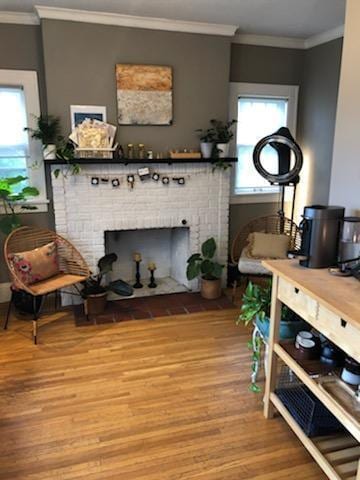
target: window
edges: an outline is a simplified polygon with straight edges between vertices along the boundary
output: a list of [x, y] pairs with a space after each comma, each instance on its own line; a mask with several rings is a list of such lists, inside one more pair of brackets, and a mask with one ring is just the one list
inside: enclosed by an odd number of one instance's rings
[[[230, 92], [230, 117], [238, 120], [235, 136], [232, 147], [232, 154], [238, 157], [233, 180], [233, 203], [274, 201], [279, 190], [278, 186], [273, 186], [258, 173], [253, 164], [253, 151], [256, 144], [263, 137], [273, 133], [282, 126], [288, 126], [295, 136], [297, 95], [298, 87], [294, 86], [286, 86], [255, 84], [231, 83]], [[266, 146], [262, 152], [262, 163], [268, 171], [278, 173], [277, 152], [270, 146]]]
[[40, 195], [32, 199], [30, 203], [35, 203], [38, 207], [36, 211], [46, 211], [47, 206], [44, 169], [42, 157], [42, 148], [40, 142], [33, 139], [24, 129], [26, 127], [35, 128], [36, 117], [40, 115], [39, 97], [36, 72], [26, 71], [0, 70], [0, 177], [7, 177], [20, 175], [29, 177], [20, 188], [27, 183], [38, 188]]

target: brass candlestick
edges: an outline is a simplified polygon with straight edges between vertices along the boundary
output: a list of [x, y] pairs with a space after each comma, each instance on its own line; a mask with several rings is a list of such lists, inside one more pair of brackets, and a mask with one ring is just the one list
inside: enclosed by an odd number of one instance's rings
[[148, 266], [148, 269], [150, 273], [150, 282], [148, 285], [149, 288], [156, 288], [157, 286], [156, 281], [155, 283], [154, 273], [156, 269], [156, 266], [154, 262], [150, 262]]
[[136, 266], [136, 275], [135, 273], [136, 280], [135, 285], [134, 283], [133, 288], [139, 289], [144, 287], [140, 281], [141, 278], [140, 273], [140, 263], [142, 260], [141, 254], [137, 252], [136, 251], [133, 255], [133, 258], [135, 262]]

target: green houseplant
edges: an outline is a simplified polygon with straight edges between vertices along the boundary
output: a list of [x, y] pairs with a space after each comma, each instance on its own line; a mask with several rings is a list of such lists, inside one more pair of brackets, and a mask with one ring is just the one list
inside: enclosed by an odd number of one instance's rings
[[[238, 324], [243, 324], [246, 326], [253, 322], [257, 335], [252, 334], [252, 340], [247, 344], [252, 351], [252, 381], [250, 388], [253, 392], [258, 392], [262, 389], [255, 383], [260, 361], [260, 354], [262, 343], [266, 343], [269, 335], [271, 300], [271, 279], [266, 285], [262, 286], [249, 282], [242, 298], [241, 312], [236, 322]], [[291, 339], [295, 337], [299, 331], [307, 328], [306, 325], [297, 314], [284, 305], [282, 309], [280, 325], [280, 339]]]
[[197, 129], [196, 132], [198, 133], [200, 141], [200, 147], [203, 159], [204, 158], [211, 158], [213, 154], [213, 152], [215, 145], [215, 136], [216, 134], [214, 128], [210, 128], [205, 130], [201, 129]]
[[203, 298], [210, 299], [214, 299], [221, 296], [221, 277], [224, 266], [214, 260], [216, 249], [216, 243], [214, 238], [210, 238], [204, 242], [201, 247], [201, 253], [196, 253], [190, 256], [187, 261], [187, 268], [186, 273], [188, 281], [200, 277], [201, 279], [201, 294]]
[[219, 158], [224, 158], [229, 156], [229, 141], [233, 138], [234, 134], [232, 128], [238, 121], [234, 119], [227, 122], [219, 121], [221, 120], [212, 119], [210, 122], [215, 133], [214, 140], [216, 144], [217, 153]]
[[112, 271], [113, 264], [118, 258], [115, 253], [111, 253], [100, 258], [97, 265], [98, 267], [98, 272], [92, 275], [86, 280], [82, 284], [83, 287], [80, 293], [84, 301], [85, 313], [86, 315], [95, 314], [99, 314], [103, 312], [106, 306], [108, 292], [112, 292], [121, 296], [131, 296], [133, 293], [133, 288], [127, 283], [120, 279], [115, 280], [108, 283], [105, 280], [105, 275]]
[[4, 210], [4, 214], [0, 220], [0, 229], [6, 236], [21, 225], [20, 218], [16, 211], [16, 206], [20, 203], [19, 209], [35, 210], [36, 206], [32, 205], [20, 204], [32, 197], [39, 195], [38, 189], [34, 187], [28, 186], [19, 189], [19, 185], [28, 178], [20, 175], [15, 177], [0, 178], [0, 199]]
[[60, 118], [49, 115], [41, 115], [38, 117], [36, 117], [37, 124], [35, 129], [29, 128], [24, 129], [29, 132], [32, 138], [36, 139], [41, 141], [43, 145], [43, 149], [44, 159], [55, 159], [56, 146], [61, 138], [60, 135]]

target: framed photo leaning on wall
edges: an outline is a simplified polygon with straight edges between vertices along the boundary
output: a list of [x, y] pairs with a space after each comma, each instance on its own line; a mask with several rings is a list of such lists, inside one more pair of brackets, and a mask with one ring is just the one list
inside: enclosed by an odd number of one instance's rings
[[107, 121], [106, 110], [106, 106], [97, 106], [75, 105], [70, 105], [71, 125], [72, 131], [75, 127], [75, 126], [82, 122], [87, 118], [94, 119], [105, 122]]

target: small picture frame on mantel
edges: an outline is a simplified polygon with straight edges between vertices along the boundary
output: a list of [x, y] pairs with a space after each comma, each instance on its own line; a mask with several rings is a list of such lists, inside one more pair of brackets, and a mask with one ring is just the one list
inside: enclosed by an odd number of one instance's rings
[[103, 122], [107, 122], [106, 107], [102, 106], [70, 105], [71, 125], [72, 130], [79, 124], [83, 122], [86, 118], [91, 119], [95, 119]]

